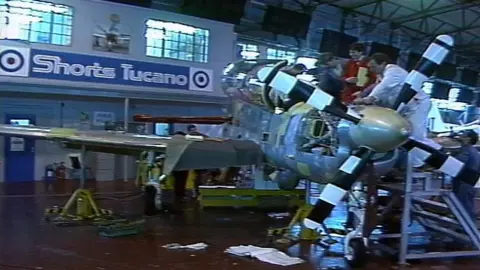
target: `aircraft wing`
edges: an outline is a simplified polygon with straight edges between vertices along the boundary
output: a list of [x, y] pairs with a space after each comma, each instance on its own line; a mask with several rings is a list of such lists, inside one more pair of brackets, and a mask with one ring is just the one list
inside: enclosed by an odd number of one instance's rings
[[108, 153], [137, 156], [143, 151], [152, 151], [165, 153], [166, 157], [164, 168], [164, 173], [168, 174], [172, 171], [177, 170], [200, 169], [209, 169], [225, 167], [231, 167], [247, 165], [260, 164], [262, 157], [262, 152], [259, 146], [255, 142], [244, 140], [227, 140], [211, 138], [205, 138], [201, 141], [188, 140], [185, 136], [181, 136], [163, 137], [151, 135], [142, 135], [119, 132], [99, 131], [80, 131], [73, 129], [32, 127], [27, 127], [4, 125], [0, 125], [0, 136], [17, 137], [27, 137], [44, 140], [56, 141], [62, 143], [66, 148], [77, 149], [81, 149], [83, 145], [87, 151], [101, 152]]

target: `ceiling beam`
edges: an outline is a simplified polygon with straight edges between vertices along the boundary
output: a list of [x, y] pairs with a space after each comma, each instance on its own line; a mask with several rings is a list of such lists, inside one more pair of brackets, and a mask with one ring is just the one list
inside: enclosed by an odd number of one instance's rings
[[[386, 1], [388, 0], [373, 0], [368, 2], [367, 2], [354, 6], [346, 6], [346, 8], [351, 9], [356, 9], [366, 6], [370, 5], [375, 4], [381, 3]], [[391, 3], [395, 5], [397, 4], [393, 3]]]
[[[383, 18], [375, 17], [377, 16], [372, 16], [372, 14], [369, 14], [361, 11], [349, 9], [346, 10], [348, 10], [359, 15], [372, 18], [372, 17], [380, 21], [381, 22], [390, 23], [388, 24], [398, 25], [397, 23], [391, 20]], [[417, 34], [425, 37], [429, 35], [428, 34], [424, 32], [414, 28], [405, 26], [402, 25], [401, 28], [405, 29]], [[337, 4], [333, 3], [330, 4], [330, 6], [343, 10], [346, 9], [346, 8]]]
[[336, 2], [338, 2], [341, 0], [312, 0], [312, 2], [319, 4], [317, 5], [328, 4], [332, 4]]
[[394, 21], [397, 22], [395, 23], [402, 24], [413, 21], [427, 18], [455, 11], [464, 9], [468, 9], [476, 6], [480, 6], [477, 1], [473, 1], [473, 2], [465, 4], [459, 4], [459, 3], [441, 7], [429, 10], [427, 10], [407, 16], [402, 17], [402, 19]]
[[[448, 35], [453, 34], [470, 30], [479, 29], [480, 29], [480, 25], [475, 25], [477, 26], [471, 26], [461, 27], [448, 31], [441, 31], [437, 33], [432, 33], [435, 35]], [[474, 34], [470, 33], [467, 34], [473, 35], [475, 36]]]
[[455, 46], [455, 50], [460, 51], [467, 51], [469, 50], [476, 51], [480, 50], [480, 43], [474, 43], [470, 44], [460, 45]]

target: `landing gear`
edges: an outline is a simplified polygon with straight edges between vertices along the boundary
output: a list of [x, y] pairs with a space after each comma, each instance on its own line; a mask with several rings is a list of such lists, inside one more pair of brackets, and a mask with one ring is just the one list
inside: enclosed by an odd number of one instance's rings
[[290, 191], [295, 190], [299, 183], [299, 179], [283, 179], [277, 182], [279, 187], [282, 190]]
[[282, 190], [290, 191], [295, 189], [298, 186], [300, 179], [296, 174], [288, 170], [278, 170], [274, 179], [277, 183], [279, 188]]
[[348, 219], [347, 223], [353, 227], [353, 231], [351, 231], [346, 235], [344, 245], [344, 257], [348, 264], [353, 268], [363, 268], [367, 262], [367, 255], [368, 235], [365, 234], [365, 226], [368, 226], [368, 220], [365, 220], [365, 216], [367, 212], [367, 206], [371, 203], [368, 198], [368, 194], [365, 194], [363, 185], [360, 181], [354, 184], [353, 191], [349, 192], [348, 213]]
[[366, 263], [367, 253], [367, 249], [362, 238], [354, 238], [349, 241], [348, 245], [348, 249], [349, 253], [345, 255], [345, 258], [348, 264], [353, 268], [360, 268], [364, 267]]
[[149, 216], [153, 216], [159, 213], [159, 211], [162, 207], [161, 203], [161, 199], [162, 191], [159, 184], [157, 182], [151, 181], [146, 184], [146, 185], [144, 189], [144, 197], [145, 201], [144, 208], [144, 215]]

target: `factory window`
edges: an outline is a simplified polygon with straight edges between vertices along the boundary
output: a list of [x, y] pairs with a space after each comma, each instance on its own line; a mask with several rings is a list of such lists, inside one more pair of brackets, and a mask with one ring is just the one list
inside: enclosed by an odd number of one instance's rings
[[287, 60], [290, 62], [294, 62], [296, 58], [296, 53], [291, 51], [287, 51], [283, 50], [268, 48], [267, 51], [267, 59], [278, 60]]
[[190, 26], [177, 23], [160, 21], [149, 19], [146, 23], [146, 30], [145, 34], [146, 42], [146, 56], [167, 58], [188, 61], [205, 63], [208, 61], [209, 39], [209, 30], [197, 28]]
[[71, 44], [73, 12], [73, 9], [70, 7], [42, 1], [30, 0], [0, 0], [0, 39], [6, 39], [21, 40], [36, 43], [43, 43], [66, 46]]
[[259, 51], [259, 49], [257, 45], [247, 44], [242, 43], [238, 43], [237, 45], [238, 53], [237, 58], [240, 59], [250, 60], [258, 58], [260, 54]]

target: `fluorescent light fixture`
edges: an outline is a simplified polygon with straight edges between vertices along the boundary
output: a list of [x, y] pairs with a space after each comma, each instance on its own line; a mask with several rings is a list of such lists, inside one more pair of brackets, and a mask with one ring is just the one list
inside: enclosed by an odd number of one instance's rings
[[459, 95], [460, 89], [458, 88], [450, 88], [448, 96], [448, 100], [451, 101], [455, 102]]
[[241, 54], [242, 58], [249, 59], [253, 59], [257, 58], [260, 54], [259, 52], [251, 51], [241, 51], [240, 56]]
[[316, 58], [308, 57], [298, 57], [296, 61], [296, 64], [304, 64], [308, 70], [309, 69], [315, 68], [315, 64], [317, 61], [317, 59]]

